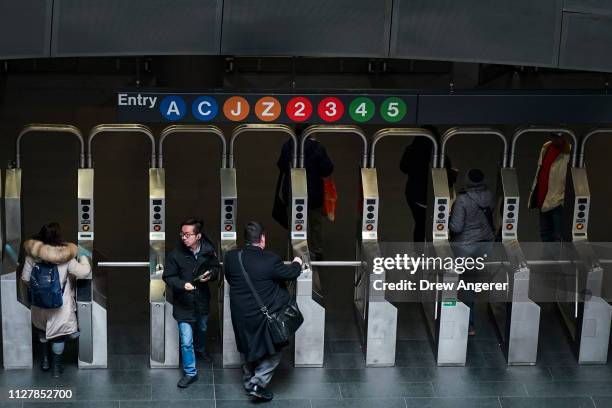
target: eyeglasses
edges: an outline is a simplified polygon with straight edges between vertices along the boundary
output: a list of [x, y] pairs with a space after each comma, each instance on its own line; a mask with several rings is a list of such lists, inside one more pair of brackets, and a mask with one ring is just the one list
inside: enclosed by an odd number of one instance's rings
[[195, 236], [198, 234], [194, 233], [181, 233], [183, 232], [179, 233], [179, 237], [182, 238], [189, 238], [193, 236]]

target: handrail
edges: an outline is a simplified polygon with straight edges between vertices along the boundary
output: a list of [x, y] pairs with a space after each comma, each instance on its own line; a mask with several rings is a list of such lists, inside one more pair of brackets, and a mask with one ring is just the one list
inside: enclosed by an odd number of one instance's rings
[[362, 167], [367, 168], [367, 156], [368, 146], [367, 139], [363, 131], [359, 127], [348, 125], [312, 125], [305, 129], [302, 135], [301, 146], [299, 155], [300, 159], [300, 167], [304, 168], [304, 154], [305, 142], [307, 138], [316, 133], [352, 133], [358, 135], [362, 140], [364, 146], [362, 156]]
[[612, 128], [605, 128], [601, 129], [596, 129], [590, 132], [584, 136], [581, 142], [581, 144], [579, 154], [579, 158], [578, 167], [584, 168], [585, 164], [584, 159], [586, 145], [587, 141], [591, 138], [591, 136], [598, 134], [603, 134], [608, 133], [612, 134]]
[[551, 133], [558, 132], [568, 134], [573, 140], [574, 144], [572, 148], [572, 167], [576, 167], [577, 158], [578, 140], [574, 132], [570, 130], [565, 128], [543, 127], [536, 127], [532, 126], [530, 127], [526, 127], [520, 128], [513, 134], [510, 152], [510, 160], [509, 167], [514, 168], [516, 145], [518, 138], [524, 134], [532, 132], [537, 133]]
[[92, 143], [93, 139], [97, 134], [105, 132], [126, 132], [143, 133], [148, 136], [151, 143], [151, 167], [155, 167], [156, 160], [155, 157], [155, 140], [152, 131], [146, 126], [138, 124], [100, 124], [91, 129], [88, 140], [88, 150], [87, 154], [88, 158], [88, 168], [92, 168], [93, 164], [92, 155]]
[[71, 125], [55, 124], [31, 124], [24, 127], [21, 131], [16, 141], [16, 167], [20, 169], [21, 159], [21, 141], [25, 134], [32, 132], [62, 132], [72, 134], [77, 137], [80, 143], [80, 168], [85, 167], [85, 143], [81, 131], [76, 127]]
[[431, 141], [433, 146], [432, 153], [433, 151], [433, 158], [432, 163], [435, 168], [438, 164], [438, 143], [433, 134], [429, 131], [425, 129], [415, 128], [388, 128], [380, 130], [374, 134], [370, 150], [370, 168], [375, 168], [375, 151], [377, 143], [383, 138], [388, 136], [407, 137], [425, 137]]
[[222, 144], [222, 151], [221, 168], [226, 168], [227, 158], [227, 144], [223, 132], [217, 126], [209, 125], [170, 125], [163, 130], [160, 137], [158, 148], [158, 167], [163, 169], [163, 144], [165, 140], [170, 134], [177, 133], [190, 133], [213, 134], [217, 135], [220, 139]]
[[239, 135], [248, 131], [275, 132], [283, 132], [288, 134], [292, 138], [294, 143], [293, 154], [293, 167], [297, 168], [297, 138], [293, 129], [286, 125], [274, 124], [244, 124], [236, 127], [232, 133], [230, 144], [228, 167], [230, 168], [234, 168], [234, 147], [236, 139]]
[[[98, 262], [97, 265], [99, 267], [149, 267], [150, 263], [142, 261], [127, 261], [125, 262]], [[359, 261], [311, 261], [308, 265], [317, 266], [325, 266], [323, 267], [332, 266], [356, 266], [358, 267], [363, 266], [364, 263]], [[291, 264], [291, 261], [285, 261], [284, 264]], [[223, 262], [220, 262], [220, 265], [223, 265]]]
[[441, 140], [440, 157], [440, 161], [439, 166], [440, 168], [444, 167], [445, 147], [449, 139], [458, 134], [467, 135], [494, 135], [500, 137], [503, 143], [503, 152], [502, 167], [507, 168], [508, 143], [504, 135], [500, 131], [490, 128], [464, 128], [456, 127], [448, 130], [444, 133]]

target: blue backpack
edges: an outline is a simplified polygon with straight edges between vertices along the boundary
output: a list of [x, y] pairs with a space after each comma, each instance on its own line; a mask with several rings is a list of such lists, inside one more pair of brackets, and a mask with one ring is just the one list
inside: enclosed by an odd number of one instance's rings
[[61, 307], [63, 303], [63, 294], [65, 286], [61, 285], [58, 268], [55, 264], [44, 262], [38, 262], [32, 269], [29, 286], [30, 304], [45, 309], [53, 309]]

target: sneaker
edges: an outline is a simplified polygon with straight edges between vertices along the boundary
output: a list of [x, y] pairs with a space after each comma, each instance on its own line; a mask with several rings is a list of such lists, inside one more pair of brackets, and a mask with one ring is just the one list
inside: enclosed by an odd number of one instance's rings
[[254, 386], [253, 384], [251, 391], [248, 392], [248, 395], [252, 396], [259, 400], [264, 401], [271, 401], [273, 398], [273, 393], [260, 386], [256, 384]]
[[177, 384], [177, 387], [182, 388], [186, 388], [191, 384], [196, 381], [197, 381], [198, 377], [197, 375], [194, 376], [184, 375], [179, 381]]
[[476, 333], [475, 326], [471, 325], [469, 326], [468, 335], [471, 336], [475, 336]]

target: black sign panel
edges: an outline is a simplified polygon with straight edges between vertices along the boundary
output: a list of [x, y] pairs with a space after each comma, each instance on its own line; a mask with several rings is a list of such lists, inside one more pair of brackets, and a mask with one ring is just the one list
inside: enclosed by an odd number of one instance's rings
[[397, 125], [415, 124], [417, 117], [417, 95], [365, 94], [299, 94], [209, 93], [164, 93], [127, 91], [117, 93], [118, 120], [122, 122], [151, 123], [275, 123], [293, 124], [302, 123], [314, 124]]

